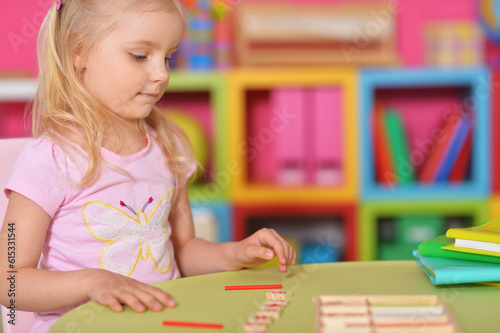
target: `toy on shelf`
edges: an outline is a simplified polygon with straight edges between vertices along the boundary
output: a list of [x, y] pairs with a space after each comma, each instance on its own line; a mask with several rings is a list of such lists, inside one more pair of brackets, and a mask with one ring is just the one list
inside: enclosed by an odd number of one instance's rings
[[235, 45], [237, 61], [242, 66], [316, 65], [392, 65], [398, 62], [396, 43], [396, 24], [395, 13], [391, 13], [386, 2], [364, 2], [354, 3], [345, 1], [342, 3], [328, 4], [285, 2], [243, 2], [237, 9]]
[[189, 27], [180, 44], [180, 54], [176, 54], [176, 61], [173, 65], [177, 68], [201, 70], [216, 68], [221, 69], [228, 69], [232, 64], [232, 50], [233, 46], [232, 39], [232, 10], [228, 5], [221, 1], [197, 0], [184, 0], [183, 3], [187, 10], [186, 15]]
[[297, 262], [308, 264], [324, 262], [332, 262], [342, 260], [357, 260], [356, 246], [354, 242], [356, 217], [356, 212], [353, 205], [326, 205], [322, 206], [314, 205], [280, 205], [276, 206], [262, 205], [236, 205], [234, 212], [235, 240], [241, 240], [263, 227], [273, 228], [293, 245], [297, 252]]
[[192, 209], [193, 223], [194, 221], [195, 236], [212, 242], [219, 242], [219, 233], [218, 226], [219, 222], [217, 217], [215, 213], [209, 208], [205, 207], [195, 207]]
[[233, 62], [232, 58], [233, 54], [233, 9], [225, 3], [221, 1], [214, 1], [212, 13], [215, 19], [214, 24], [214, 60], [216, 68], [220, 70], [228, 69], [232, 66]]
[[[165, 110], [169, 118], [179, 125], [186, 133], [193, 147], [194, 154], [197, 161], [201, 164], [202, 168], [206, 170], [208, 166], [209, 148], [208, 139], [206, 135], [202, 126], [197, 119], [189, 114], [189, 113], [178, 110]], [[196, 174], [198, 180], [204, 171], [202, 170], [198, 170]]]
[[496, 67], [500, 67], [500, 24], [499, 26], [500, 18], [500, 1], [496, 0], [478, 0], [478, 12], [479, 22], [487, 37], [486, 44], [486, 59], [489, 65]]
[[455, 22], [430, 22], [425, 25], [425, 49], [427, 65], [445, 67], [478, 66], [482, 65], [484, 61], [484, 41], [483, 34], [479, 26], [476, 22], [466, 21], [459, 21]]

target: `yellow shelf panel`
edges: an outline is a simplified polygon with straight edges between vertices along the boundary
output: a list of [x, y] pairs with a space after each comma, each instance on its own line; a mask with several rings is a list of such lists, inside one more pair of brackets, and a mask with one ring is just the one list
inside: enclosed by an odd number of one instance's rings
[[[236, 202], [259, 202], [306, 201], [310, 202], [321, 201], [351, 201], [357, 199], [358, 189], [358, 148], [357, 123], [358, 116], [357, 93], [358, 71], [352, 68], [329, 68], [311, 69], [271, 69], [237, 70], [230, 72], [228, 81], [230, 89], [229, 96], [229, 114], [230, 159], [235, 165], [235, 171], [232, 175], [232, 179], [230, 195]], [[325, 187], [317, 186], [294, 188], [277, 184], [275, 185], [254, 184], [246, 182], [248, 173], [246, 131], [246, 91], [253, 89], [270, 90], [277, 86], [282, 87], [290, 86], [307, 88], [326, 85], [341, 87], [344, 100], [342, 113], [343, 125], [342, 149], [343, 153], [343, 169], [344, 181], [342, 185]]]

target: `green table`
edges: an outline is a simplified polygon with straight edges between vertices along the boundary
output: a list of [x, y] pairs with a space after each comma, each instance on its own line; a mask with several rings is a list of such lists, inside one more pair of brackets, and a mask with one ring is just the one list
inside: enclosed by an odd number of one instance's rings
[[[312, 297], [319, 294], [344, 294], [348, 295], [365, 294], [435, 294], [441, 296], [448, 306], [464, 332], [479, 333], [500, 332], [500, 291], [498, 287], [479, 284], [469, 284], [449, 286], [433, 286], [414, 261], [374, 261], [372, 262], [347, 262], [324, 264], [298, 265], [291, 267], [288, 273], [280, 273], [277, 268], [254, 269], [212, 274], [169, 281], [157, 285], [171, 293], [178, 303], [176, 309], [165, 309], [159, 313], [149, 311], [142, 314], [135, 313], [127, 308], [123, 313], [116, 313], [94, 302], [90, 302], [67, 313], [51, 329], [50, 333], [103, 332], [231, 332], [243, 332], [243, 324], [250, 314], [255, 313], [265, 299], [266, 290], [224, 291], [224, 285], [273, 284], [283, 284], [283, 289], [293, 291], [293, 297], [281, 316], [270, 327], [269, 332], [295, 332], [300, 333], [313, 332], [313, 308]], [[162, 320], [171, 320], [222, 323], [225, 329], [210, 329], [167, 327], [162, 326]]]

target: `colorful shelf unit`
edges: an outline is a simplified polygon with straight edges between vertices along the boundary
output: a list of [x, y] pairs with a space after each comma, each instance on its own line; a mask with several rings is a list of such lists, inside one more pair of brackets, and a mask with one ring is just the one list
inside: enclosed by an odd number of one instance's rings
[[491, 85], [493, 98], [492, 99], [491, 126], [492, 132], [491, 136], [492, 152], [491, 154], [492, 158], [492, 190], [494, 194], [500, 194], [500, 125], [500, 91], [499, 87], [500, 83], [500, 70], [497, 69], [493, 72], [492, 77], [492, 81]]
[[170, 81], [167, 91], [158, 105], [166, 109], [183, 110], [198, 119], [201, 123], [209, 139], [209, 158], [207, 170], [208, 176], [201, 181], [191, 183], [189, 193], [192, 204], [198, 204], [202, 205], [217, 201], [225, 200], [228, 196], [228, 191], [232, 170], [228, 158], [228, 137], [227, 92], [227, 88], [225, 75], [214, 72], [181, 72], [171, 71]]
[[500, 217], [500, 197], [499, 195], [495, 195], [491, 197], [489, 201], [490, 209], [490, 213], [489, 220], [499, 217]]
[[[352, 202], [357, 197], [357, 153], [358, 145], [356, 131], [357, 113], [357, 73], [354, 69], [344, 68], [326, 68], [321, 70], [315, 69], [284, 70], [280, 69], [236, 70], [229, 73], [229, 96], [230, 110], [229, 114], [230, 160], [235, 163], [235, 171], [232, 175], [231, 198], [234, 202], [255, 203], [287, 203], [291, 202], [310, 203]], [[336, 182], [339, 178], [332, 172], [321, 179], [329, 179], [331, 183], [320, 183], [313, 181], [297, 181], [297, 179], [311, 179], [311, 166], [316, 162], [315, 157], [329, 153], [325, 150], [335, 145], [341, 148], [339, 158], [341, 181]], [[333, 104], [332, 99], [339, 98], [337, 111], [333, 106], [330, 112], [314, 107], [323, 97]], [[323, 112], [324, 121], [318, 124], [314, 119], [318, 119], [319, 112]], [[328, 143], [328, 147], [324, 150], [314, 142]], [[286, 185], [279, 179], [284, 174], [289, 181]], [[335, 91], [340, 96], [334, 97], [327, 91]]]
[[[360, 80], [361, 110], [359, 133], [361, 137], [361, 168], [362, 198], [368, 200], [398, 200], [440, 198], [486, 198], [490, 189], [489, 171], [490, 105], [491, 92], [489, 71], [483, 68], [446, 70], [429, 68], [425, 69], [399, 69], [385, 70], [367, 69], [362, 71]], [[380, 185], [376, 179], [374, 155], [372, 123], [374, 116], [375, 105], [382, 99], [388, 107], [395, 107], [401, 117], [407, 137], [408, 155], [401, 168], [406, 167], [406, 173], [411, 175], [423, 165], [436, 134], [441, 135], [441, 124], [446, 120], [445, 115], [450, 114], [456, 109], [471, 111], [472, 116], [472, 148], [470, 162], [470, 174], [460, 183], [439, 182], [431, 184], [418, 182], [399, 183], [394, 186]]]
[[35, 79], [23, 78], [8, 78], [4, 79], [0, 79], [0, 138], [12, 138], [29, 136], [31, 132], [29, 118], [25, 118], [25, 109], [35, 96], [36, 92], [37, 82]]
[[[401, 201], [397, 202], [383, 201], [365, 203], [360, 206], [358, 232], [359, 260], [373, 260], [380, 259], [379, 252], [381, 241], [378, 237], [381, 233], [380, 227], [390, 219], [394, 219], [395, 224], [402, 222], [402, 226], [394, 225], [397, 244], [383, 251], [400, 251], [408, 248], [404, 237], [410, 238], [408, 243], [418, 243], [419, 234], [426, 239], [433, 238], [432, 234], [440, 231], [443, 235], [447, 227], [461, 226], [468, 221], [473, 225], [477, 225], [487, 221], [489, 216], [488, 202], [479, 200], [455, 201]], [[437, 226], [431, 226], [432, 221], [438, 222], [441, 217], [441, 224]], [[418, 223], [418, 218], [422, 218], [422, 222]]]
[[[341, 252], [340, 259], [350, 261], [358, 259], [356, 242], [357, 226], [356, 209], [354, 205], [345, 204], [335, 205], [304, 204], [300, 205], [270, 205], [236, 204], [234, 208], [234, 240], [241, 240], [262, 227], [273, 228], [286, 238], [288, 237], [292, 244], [296, 243], [298, 252], [304, 252], [299, 249], [304, 248], [309, 254], [304, 253], [306, 261], [314, 258], [314, 251], [320, 258], [315, 259], [324, 259], [326, 244]], [[321, 248], [310, 250], [314, 243], [318, 244]]]

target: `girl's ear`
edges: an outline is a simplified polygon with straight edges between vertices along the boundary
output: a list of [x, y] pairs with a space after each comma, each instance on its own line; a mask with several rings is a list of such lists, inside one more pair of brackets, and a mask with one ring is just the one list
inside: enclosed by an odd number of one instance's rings
[[73, 65], [77, 72], [79, 72], [83, 71], [86, 67], [86, 61], [84, 61], [84, 60], [81, 53], [81, 46], [79, 46], [76, 50], [73, 57]]

